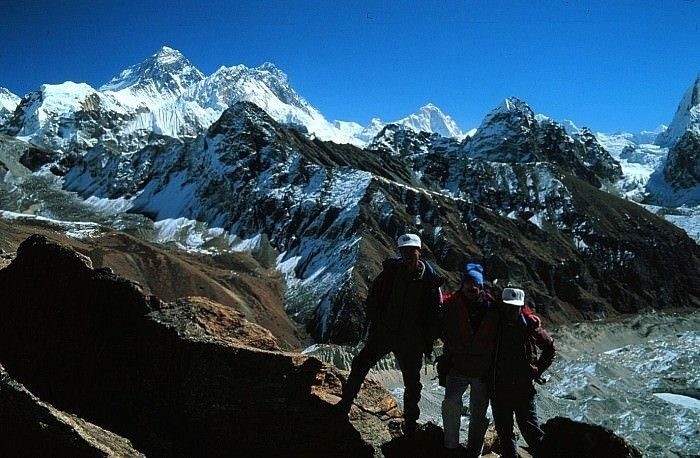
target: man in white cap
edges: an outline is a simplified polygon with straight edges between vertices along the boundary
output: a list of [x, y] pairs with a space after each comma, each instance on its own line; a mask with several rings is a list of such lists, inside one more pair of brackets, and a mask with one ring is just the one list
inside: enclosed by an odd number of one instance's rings
[[492, 401], [492, 409], [495, 425], [502, 449], [502, 457], [514, 458], [518, 456], [513, 428], [513, 414], [516, 419], [521, 433], [530, 448], [530, 453], [536, 456], [544, 435], [540, 427], [536, 411], [536, 391], [532, 382], [543, 383], [541, 375], [552, 363], [555, 355], [554, 341], [542, 326], [534, 327], [523, 315], [522, 310], [525, 304], [525, 295], [524, 290], [510, 287], [504, 289], [502, 293], [501, 313], [494, 366], [494, 389]]
[[421, 393], [420, 373], [423, 355], [431, 356], [434, 339], [438, 337], [441, 294], [440, 287], [444, 280], [429, 263], [421, 259], [422, 244], [419, 235], [408, 233], [397, 238], [397, 245], [401, 258], [387, 258], [383, 263], [383, 270], [371, 285], [366, 302], [367, 318], [370, 324], [367, 339], [363, 348], [352, 362], [350, 375], [344, 385], [341, 401], [336, 405], [340, 411], [347, 414], [369, 370], [384, 356], [392, 351], [402, 373], [405, 389], [403, 398], [404, 406], [404, 434], [415, 432], [419, 411], [418, 403]]

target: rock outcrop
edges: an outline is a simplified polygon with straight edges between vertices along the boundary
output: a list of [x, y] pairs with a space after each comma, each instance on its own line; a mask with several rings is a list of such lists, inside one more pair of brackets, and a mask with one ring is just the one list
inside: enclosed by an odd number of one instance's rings
[[545, 433], [545, 438], [542, 449], [541, 455], [547, 457], [561, 457], [574, 458], [595, 457], [618, 458], [641, 458], [642, 454], [638, 449], [606, 428], [596, 425], [587, 424], [561, 417], [556, 417], [547, 421], [543, 426]]
[[[668, 157], [663, 172], [665, 179], [675, 187], [684, 189], [696, 187], [700, 186], [700, 133], [695, 133], [691, 131], [687, 131], [669, 150]], [[700, 202], [688, 202], [689, 205], [696, 205]]]
[[[0, 308], [0, 360], [10, 375], [42, 400], [132, 441], [135, 448], [149, 456], [196, 455], [218, 456], [223, 455], [256, 456], [328, 454], [334, 456], [373, 456], [374, 447], [392, 438], [386, 422], [399, 414], [394, 400], [383, 390], [369, 383], [351, 416], [353, 424], [335, 414], [332, 408], [341, 387], [340, 373], [314, 358], [278, 351], [272, 334], [205, 299], [184, 299], [170, 304], [144, 294], [136, 284], [112, 274], [108, 269], [92, 269], [90, 260], [67, 247], [49, 243], [41, 236], [32, 236], [21, 245], [13, 262], [0, 272], [0, 290], [6, 293]], [[372, 431], [365, 440], [360, 430]]]
[[132, 447], [129, 441], [73, 415], [63, 412], [40, 400], [10, 376], [0, 364], [0, 455], [8, 457], [13, 456], [63, 456], [80, 457], [119, 456], [140, 457], [144, 455]]

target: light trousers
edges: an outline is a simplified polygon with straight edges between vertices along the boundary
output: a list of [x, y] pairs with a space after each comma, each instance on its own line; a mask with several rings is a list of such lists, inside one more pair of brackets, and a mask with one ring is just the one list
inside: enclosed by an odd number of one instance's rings
[[467, 449], [470, 456], [480, 456], [483, 447], [484, 437], [489, 423], [486, 414], [489, 402], [488, 384], [479, 378], [465, 376], [452, 369], [447, 377], [446, 384], [445, 397], [442, 403], [442, 412], [444, 435], [444, 447], [449, 448], [455, 448], [459, 446], [459, 433], [461, 413], [463, 405], [462, 396], [470, 386], [469, 399], [469, 423]]

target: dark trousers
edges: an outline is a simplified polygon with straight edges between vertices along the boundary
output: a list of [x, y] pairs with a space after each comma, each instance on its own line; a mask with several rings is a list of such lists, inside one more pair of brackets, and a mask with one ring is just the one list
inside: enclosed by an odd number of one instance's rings
[[418, 405], [421, 395], [422, 385], [420, 381], [420, 372], [422, 365], [423, 352], [421, 347], [411, 348], [396, 344], [391, 339], [376, 335], [370, 335], [362, 350], [352, 361], [350, 374], [343, 387], [342, 402], [350, 404], [359, 392], [362, 383], [370, 370], [378, 361], [392, 351], [402, 373], [405, 389], [403, 398], [404, 408], [404, 418], [407, 423], [416, 422], [420, 414]]
[[513, 416], [514, 414], [520, 431], [531, 450], [532, 454], [535, 456], [545, 434], [539, 426], [536, 410], [536, 396], [534, 388], [530, 385], [529, 387], [497, 387], [491, 402], [495, 426], [502, 448], [502, 457], [517, 458], [516, 440], [513, 429]]

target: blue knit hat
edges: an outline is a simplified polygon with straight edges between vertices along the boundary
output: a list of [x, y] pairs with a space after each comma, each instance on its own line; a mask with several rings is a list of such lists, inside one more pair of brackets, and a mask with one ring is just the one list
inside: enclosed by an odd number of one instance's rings
[[467, 263], [465, 266], [464, 271], [462, 275], [462, 282], [467, 278], [471, 279], [476, 283], [483, 286], [483, 268], [481, 264], [475, 263]]

